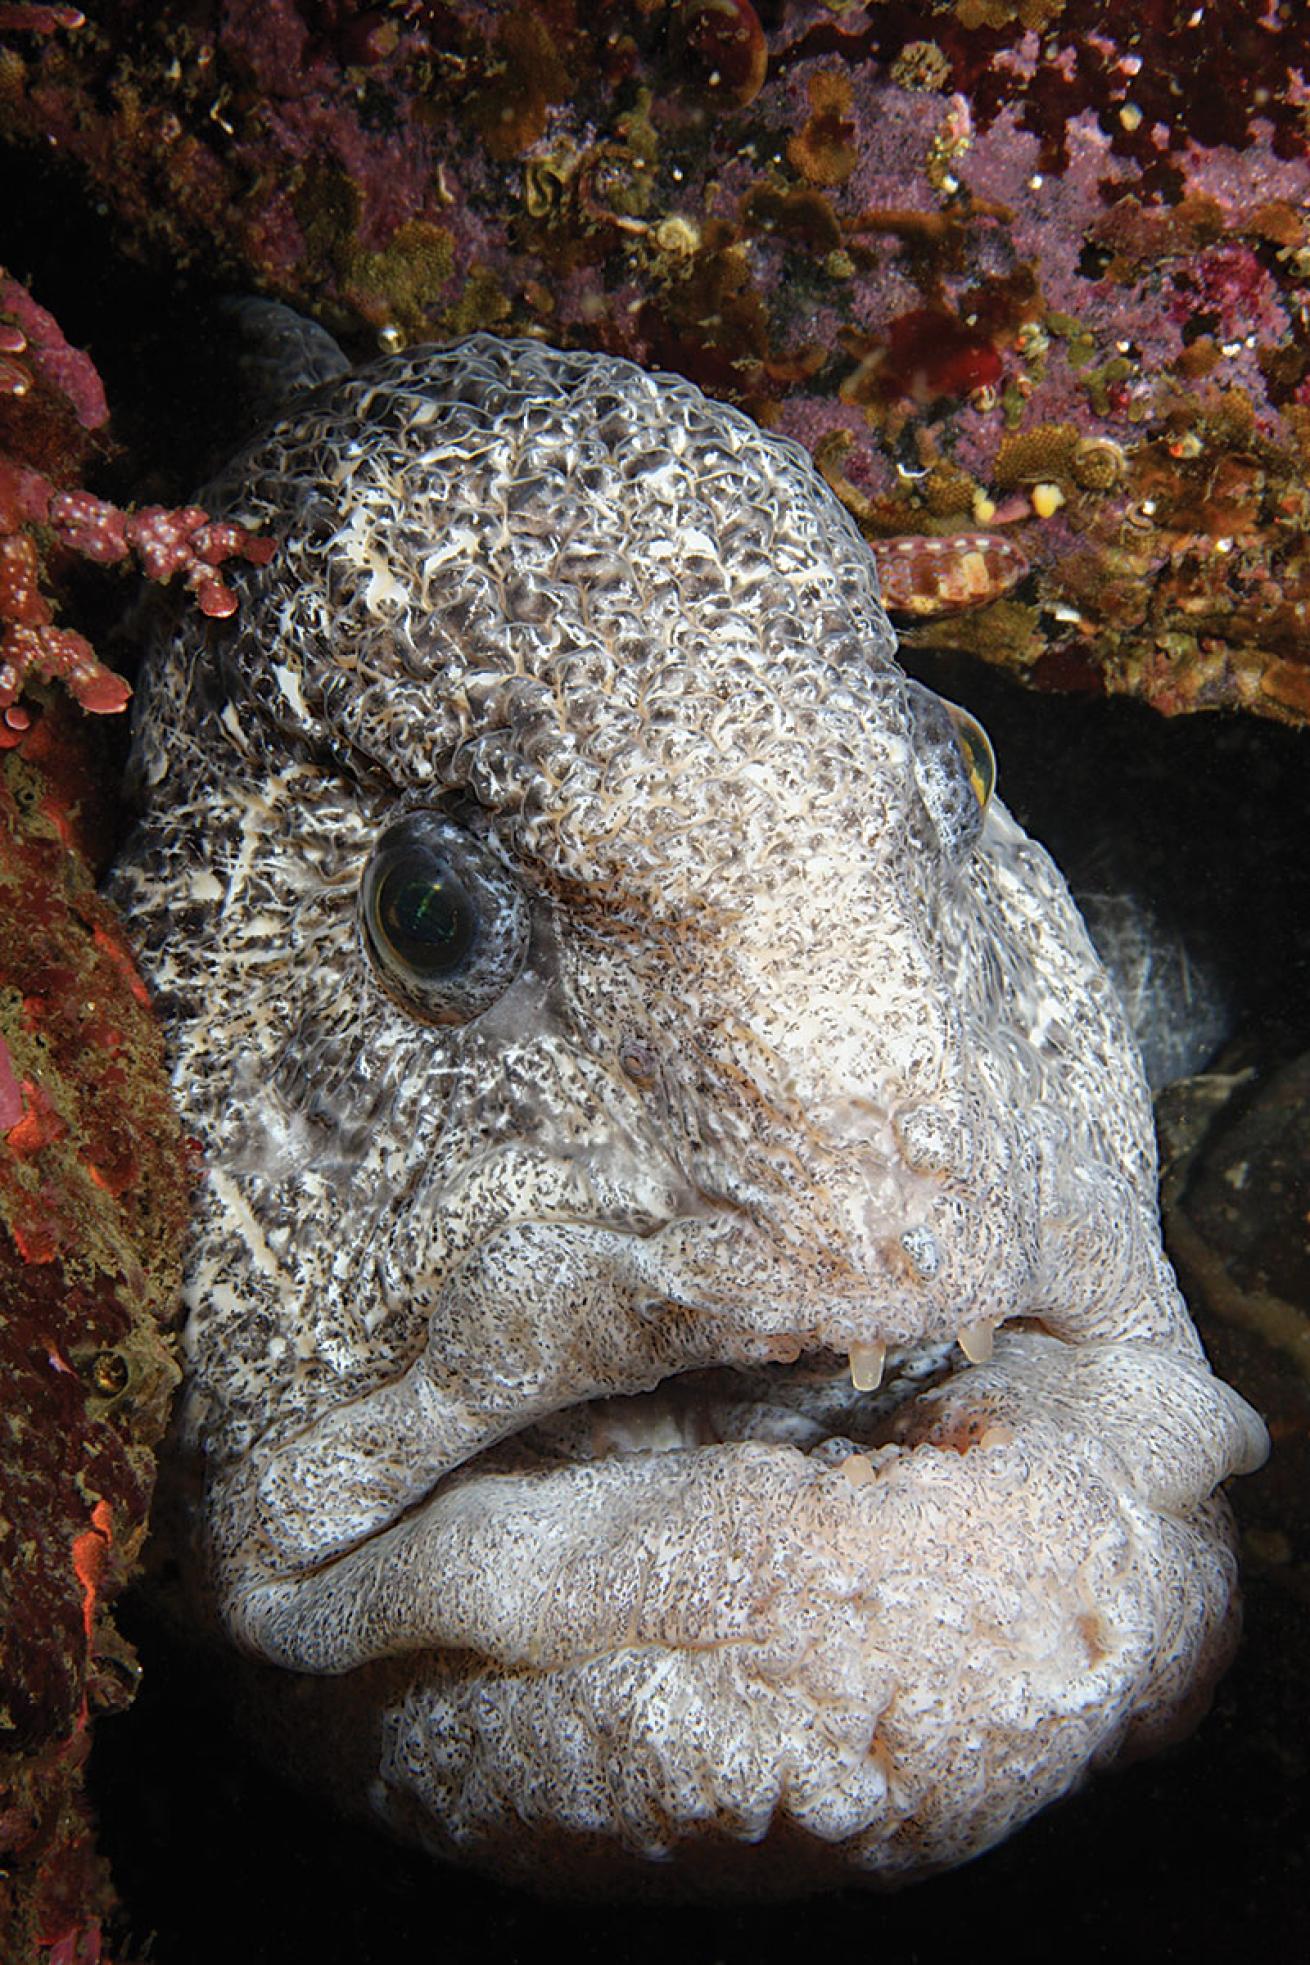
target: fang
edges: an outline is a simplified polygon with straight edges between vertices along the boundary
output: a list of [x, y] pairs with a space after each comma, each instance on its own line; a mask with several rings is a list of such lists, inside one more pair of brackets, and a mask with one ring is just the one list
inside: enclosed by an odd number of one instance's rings
[[881, 1383], [886, 1355], [886, 1345], [878, 1341], [870, 1343], [857, 1342], [851, 1345], [849, 1352], [849, 1361], [851, 1380], [854, 1390], [862, 1393], [876, 1391]]

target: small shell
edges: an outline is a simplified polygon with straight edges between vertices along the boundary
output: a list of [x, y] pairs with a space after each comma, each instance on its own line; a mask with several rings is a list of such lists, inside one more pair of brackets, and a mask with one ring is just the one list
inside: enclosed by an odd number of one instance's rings
[[890, 612], [925, 620], [983, 606], [1009, 592], [1029, 569], [1025, 556], [1005, 538], [993, 533], [971, 532], [929, 537], [911, 536], [869, 542], [877, 568], [883, 603]]

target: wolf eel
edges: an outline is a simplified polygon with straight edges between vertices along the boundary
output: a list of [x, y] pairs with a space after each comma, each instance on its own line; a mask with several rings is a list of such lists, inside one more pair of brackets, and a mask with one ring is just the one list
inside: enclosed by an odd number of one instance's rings
[[205, 1155], [191, 1258], [182, 1446], [204, 1469], [192, 1531], [201, 1594], [329, 1785], [435, 1851], [547, 1889], [783, 1892], [854, 1880], [887, 1885], [970, 1857], [1111, 1757], [1177, 1733], [1203, 1704], [1235, 1631], [1235, 1560], [1222, 1481], [1264, 1457], [1261, 1421], [1209, 1368], [1161, 1246], [1150, 1104], [1124, 1015], [1056, 868], [993, 796], [982, 732], [900, 671], [867, 546], [801, 452], [683, 382], [610, 358], [482, 337], [391, 357], [314, 389], [229, 469], [215, 501], [282, 542], [221, 628], [192, 618], [161, 634], [142, 678], [133, 760], [142, 817], [114, 881], [171, 1040], [177, 1100]]

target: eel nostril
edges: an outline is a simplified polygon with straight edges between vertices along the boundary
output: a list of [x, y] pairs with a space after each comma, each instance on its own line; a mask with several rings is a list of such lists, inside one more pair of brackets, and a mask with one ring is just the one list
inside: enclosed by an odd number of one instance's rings
[[618, 1054], [619, 1065], [625, 1076], [637, 1087], [644, 1090], [650, 1089], [656, 1084], [658, 1077], [658, 1061], [653, 1048], [641, 1040], [634, 1038], [624, 1038], [620, 1044]]

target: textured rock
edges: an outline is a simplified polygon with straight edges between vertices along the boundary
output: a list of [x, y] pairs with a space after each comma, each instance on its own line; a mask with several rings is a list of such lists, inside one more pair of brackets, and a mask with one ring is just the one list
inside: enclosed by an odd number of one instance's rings
[[177, 1307], [190, 1178], [162, 1061], [162, 1041], [112, 908], [95, 892], [90, 865], [104, 813], [75, 713], [34, 704], [36, 721], [0, 768], [0, 1373], [3, 1377], [5, 1446], [0, 1462], [0, 1843], [6, 1867], [0, 1902], [0, 1951], [19, 1962], [63, 1941], [68, 1958], [87, 1956], [109, 1896], [79, 1797], [90, 1719], [127, 1703], [136, 1684], [136, 1659], [114, 1630], [108, 1607], [137, 1563], [154, 1483], [155, 1454], [178, 1376], [168, 1331]]
[[1129, 692], [1165, 711], [1240, 706], [1292, 722], [1310, 714], [1309, 244], [1304, 86], [1310, 67], [1310, 15], [1259, 0], [1124, 12], [1107, 0], [959, 0], [927, 9], [889, 0], [707, 0], [577, 7], [574, 0], [450, 0], [382, 9], [347, 0], [218, 0], [200, 16], [106, 0], [83, 28], [39, 37], [0, 22], [0, 138], [65, 161], [130, 250], [232, 288], [278, 295], [372, 348], [487, 329], [597, 348], [678, 371], [811, 446], [872, 538], [992, 529], [1032, 567], [1025, 585], [976, 614], [923, 629], [1046, 688]]

